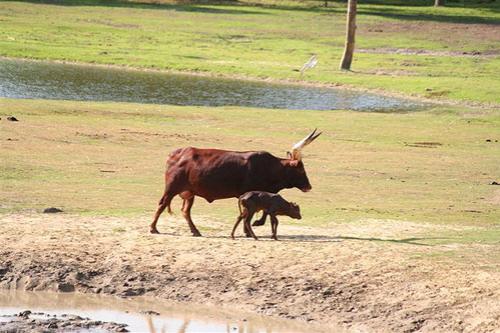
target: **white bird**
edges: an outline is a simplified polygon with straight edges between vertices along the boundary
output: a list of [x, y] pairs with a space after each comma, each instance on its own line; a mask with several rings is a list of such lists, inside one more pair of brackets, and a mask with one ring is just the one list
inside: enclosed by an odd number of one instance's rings
[[317, 65], [318, 61], [316, 54], [312, 54], [314, 55], [305, 63], [303, 65], [300, 70], [301, 76], [303, 76], [303, 75], [306, 70], [314, 68]]

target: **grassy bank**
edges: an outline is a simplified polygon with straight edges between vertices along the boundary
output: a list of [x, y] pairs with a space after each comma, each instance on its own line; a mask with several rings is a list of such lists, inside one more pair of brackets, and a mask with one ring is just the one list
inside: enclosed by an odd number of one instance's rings
[[[151, 215], [162, 192], [164, 164], [167, 154], [175, 148], [187, 145], [242, 150], [268, 150], [280, 157], [312, 128], [318, 127], [325, 132], [305, 153], [305, 162], [313, 187], [311, 194], [289, 189], [283, 192], [286, 197], [300, 203], [305, 219], [298, 223], [308, 225], [325, 225], [371, 219], [388, 219], [445, 225], [474, 226], [469, 233], [460, 234], [464, 241], [480, 239], [487, 242], [499, 242], [500, 188], [489, 183], [499, 181], [500, 147], [498, 132], [500, 117], [492, 113], [476, 114], [459, 110], [438, 109], [410, 114], [380, 114], [353, 112], [288, 111], [235, 108], [180, 107], [132, 104], [0, 99], [0, 106], [0, 180], [1, 212], [41, 211], [45, 207], [55, 206], [76, 214], [127, 216]], [[193, 214], [232, 223], [236, 213], [236, 200], [223, 200], [210, 205], [199, 199], [195, 203]], [[5, 119], [7, 114], [13, 114], [21, 121], [12, 123]], [[173, 203], [174, 210], [180, 211], [180, 200]], [[286, 111], [287, 123], [282, 122]]]
[[[435, 8], [428, 6], [381, 5], [375, 2], [359, 5], [357, 51], [352, 72], [342, 72], [337, 69], [343, 47], [345, 4], [332, 3], [329, 8], [310, 7], [311, 1], [299, 6], [295, 1], [273, 6], [266, 0], [259, 6], [242, 3], [219, 5], [192, 5], [152, 4], [124, 1], [75, 1], [56, 1], [45, 5], [36, 1], [13, 2], [5, 1], [0, 3], [0, 56], [76, 61], [150, 68], [208, 72], [217, 74], [279, 79], [300, 80], [299, 74], [295, 71], [314, 53], [318, 54], [319, 65], [305, 76], [304, 80], [325, 83], [344, 84], [440, 99], [477, 102], [498, 103], [498, 78], [500, 38], [498, 34], [500, 19], [498, 4], [458, 7]], [[424, 4], [415, 0], [412, 4]]]

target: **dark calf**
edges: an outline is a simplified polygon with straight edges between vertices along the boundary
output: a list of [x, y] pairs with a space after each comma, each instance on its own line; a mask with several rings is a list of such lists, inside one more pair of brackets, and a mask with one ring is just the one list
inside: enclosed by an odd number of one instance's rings
[[300, 208], [297, 204], [288, 202], [282, 197], [280, 195], [267, 192], [257, 191], [252, 191], [246, 193], [239, 197], [238, 206], [239, 204], [240, 214], [232, 230], [231, 236], [234, 240], [234, 233], [241, 220], [244, 220], [244, 228], [247, 233], [255, 239], [258, 239], [254, 233], [251, 226], [251, 221], [253, 216], [256, 212], [263, 211], [265, 215], [269, 215], [271, 219], [272, 237], [273, 239], [277, 240], [277, 232], [278, 222], [277, 215], [281, 215], [288, 216], [295, 219], [301, 219]]

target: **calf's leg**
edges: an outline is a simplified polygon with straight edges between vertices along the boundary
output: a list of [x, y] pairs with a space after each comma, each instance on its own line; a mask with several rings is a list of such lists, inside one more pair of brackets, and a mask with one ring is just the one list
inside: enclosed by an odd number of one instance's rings
[[236, 230], [238, 226], [242, 219], [243, 220], [245, 217], [245, 213], [241, 213], [237, 219], [235, 224], [232, 230], [231, 234], [231, 238], [234, 239], [235, 237], [234, 238], [235, 230]]
[[248, 229], [246, 224], [244, 222], [243, 224], [245, 237], [249, 238], [252, 237], [250, 231]]
[[278, 240], [277, 236], [277, 232], [278, 222], [279, 224], [277, 217], [275, 215], [271, 215], [271, 221], [272, 233], [272, 237], [274, 240]]
[[255, 234], [252, 229], [251, 222], [252, 218], [254, 214], [252, 213], [253, 214], [249, 214], [245, 217], [244, 222], [246, 230], [249, 232], [250, 236], [254, 238], [256, 240], [258, 240], [257, 236]]
[[262, 217], [259, 219], [254, 221], [252, 225], [255, 226], [260, 226], [264, 225], [268, 214], [264, 209]]

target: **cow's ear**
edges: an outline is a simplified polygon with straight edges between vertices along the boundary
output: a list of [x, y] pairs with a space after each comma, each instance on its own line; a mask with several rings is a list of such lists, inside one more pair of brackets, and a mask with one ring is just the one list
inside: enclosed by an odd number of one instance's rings
[[288, 150], [287, 153], [287, 157], [288, 159], [292, 159], [292, 156], [290, 152]]

